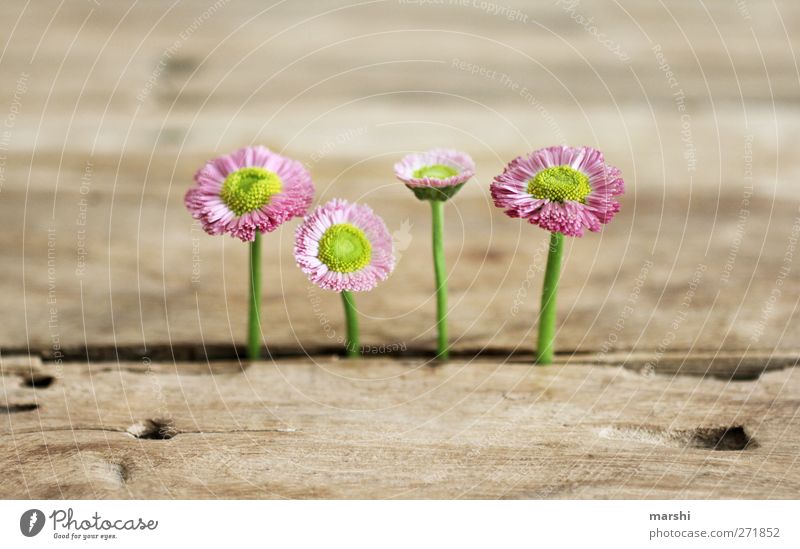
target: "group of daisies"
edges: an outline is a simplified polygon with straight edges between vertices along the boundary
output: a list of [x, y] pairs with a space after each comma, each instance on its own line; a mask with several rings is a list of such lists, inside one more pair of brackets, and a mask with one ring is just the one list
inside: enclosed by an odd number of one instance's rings
[[[358, 292], [370, 290], [390, 275], [395, 265], [391, 236], [384, 222], [369, 206], [333, 199], [308, 213], [315, 192], [311, 177], [302, 163], [261, 146], [247, 147], [209, 161], [195, 174], [195, 183], [185, 195], [185, 206], [211, 235], [228, 234], [246, 242], [253, 242], [259, 233], [271, 232], [290, 219], [303, 216], [303, 221], [296, 231], [294, 253], [297, 264], [313, 283], [324, 289], [340, 292]], [[590, 147], [552, 146], [512, 160], [490, 185], [494, 204], [511, 217], [524, 219], [560, 236], [583, 236], [585, 229], [596, 232], [621, 209], [617, 199], [625, 190], [619, 169], [606, 164], [602, 152]], [[452, 197], [475, 173], [475, 164], [468, 154], [456, 150], [437, 149], [405, 156], [393, 166], [395, 174], [418, 198], [439, 206]], [[436, 245], [436, 210], [434, 206], [434, 249]], [[441, 291], [444, 282], [437, 281], [437, 291]]]

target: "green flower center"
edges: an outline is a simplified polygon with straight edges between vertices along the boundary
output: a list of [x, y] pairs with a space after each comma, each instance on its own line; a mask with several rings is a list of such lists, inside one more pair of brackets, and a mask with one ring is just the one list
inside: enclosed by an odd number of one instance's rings
[[259, 167], [248, 167], [237, 170], [228, 175], [223, 184], [220, 196], [224, 203], [238, 216], [257, 210], [269, 202], [272, 196], [280, 192], [282, 188], [282, 181], [276, 173]]
[[589, 177], [583, 173], [568, 166], [557, 166], [544, 169], [528, 181], [527, 192], [538, 199], [547, 199], [560, 202], [569, 201], [585, 202], [585, 198], [591, 193], [591, 189]]
[[412, 173], [413, 178], [428, 178], [441, 180], [458, 175], [459, 171], [453, 167], [441, 164], [433, 164], [435, 165], [426, 166], [419, 168]]
[[371, 244], [362, 230], [350, 223], [340, 223], [332, 226], [326, 230], [319, 243], [318, 257], [329, 269], [335, 272], [348, 273], [360, 270], [369, 264], [371, 259]]

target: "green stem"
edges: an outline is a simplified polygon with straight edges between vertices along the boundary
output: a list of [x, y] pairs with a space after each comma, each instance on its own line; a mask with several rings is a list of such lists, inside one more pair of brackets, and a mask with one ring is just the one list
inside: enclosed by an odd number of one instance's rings
[[556, 330], [557, 306], [556, 307], [558, 287], [561, 269], [563, 250], [563, 234], [559, 232], [553, 232], [551, 236], [547, 263], [544, 281], [539, 322], [537, 358], [537, 363], [541, 365], [552, 364], [554, 351], [554, 342]]
[[257, 360], [261, 358], [261, 333], [260, 314], [261, 292], [261, 234], [257, 231], [255, 235], [255, 239], [250, 243], [249, 264], [250, 292], [249, 297], [249, 310], [248, 325], [247, 348], [247, 355], [250, 360]]
[[446, 272], [443, 242], [444, 212], [444, 201], [438, 200], [430, 200], [432, 211], [432, 233], [433, 255], [436, 283], [437, 305], [438, 349], [437, 358], [444, 360], [449, 359], [447, 313], [447, 287]]
[[359, 324], [353, 296], [351, 292], [346, 290], [341, 292], [342, 299], [344, 306], [346, 321], [346, 340], [345, 344], [347, 352], [347, 356], [351, 358], [356, 358], [360, 356], [359, 329]]

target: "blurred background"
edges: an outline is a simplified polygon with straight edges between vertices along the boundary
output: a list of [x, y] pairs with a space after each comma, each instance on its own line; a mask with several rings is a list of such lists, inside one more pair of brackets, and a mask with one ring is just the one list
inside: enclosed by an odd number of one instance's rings
[[[251, 0], [136, 1], [86, 0], [5, 1], [0, 4], [1, 53], [0, 142], [1, 287], [5, 311], [0, 350], [36, 352], [55, 359], [233, 356], [232, 345], [244, 342], [247, 246], [229, 237], [206, 236], [183, 207], [183, 196], [203, 161], [245, 145], [262, 144], [305, 163], [313, 175], [319, 204], [336, 196], [368, 203], [388, 222], [400, 259], [391, 280], [359, 299], [364, 343], [375, 351], [431, 352], [435, 340], [429, 209], [393, 178], [392, 166], [404, 153], [449, 146], [471, 153], [479, 173], [447, 207], [446, 247], [450, 276], [452, 333], [456, 352], [531, 353], [548, 235], [539, 228], [508, 218], [490, 202], [489, 183], [513, 157], [552, 144], [588, 145], [604, 150], [608, 162], [620, 168], [628, 185], [621, 215], [600, 233], [568, 241], [560, 300], [559, 351], [600, 357], [608, 353], [790, 353], [797, 348], [799, 196], [800, 74], [795, 53], [800, 4], [792, 1], [719, 0], [619, 1], [412, 0], [267, 2]], [[344, 326], [338, 297], [311, 286], [292, 260], [295, 219], [265, 237], [264, 341], [276, 355], [329, 352], [339, 348]]]

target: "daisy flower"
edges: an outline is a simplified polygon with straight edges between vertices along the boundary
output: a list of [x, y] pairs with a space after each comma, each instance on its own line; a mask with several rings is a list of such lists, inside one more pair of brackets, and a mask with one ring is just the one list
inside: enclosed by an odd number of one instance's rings
[[557, 232], [569, 236], [583, 236], [585, 228], [595, 232], [600, 230], [601, 225], [609, 223], [620, 209], [620, 205], [616, 198], [624, 193], [624, 184], [619, 170], [605, 164], [603, 153], [590, 147], [579, 147], [555, 146], [538, 150], [527, 156], [520, 156], [507, 165], [503, 173], [497, 176], [491, 186], [491, 193], [496, 207], [503, 208], [509, 217], [522, 218], [551, 232]]
[[407, 185], [420, 200], [447, 200], [457, 193], [466, 181], [475, 175], [475, 165], [471, 157], [465, 153], [449, 149], [434, 149], [427, 152], [410, 154], [395, 164], [394, 169], [396, 177]]
[[301, 163], [273, 152], [262, 146], [244, 148], [209, 161], [195, 173], [195, 185], [187, 191], [184, 202], [191, 215], [200, 222], [204, 230], [211, 235], [228, 234], [250, 244], [249, 282], [250, 286], [247, 349], [250, 360], [260, 359], [261, 351], [260, 299], [261, 291], [261, 233], [274, 231], [280, 225], [293, 217], [304, 215], [311, 203], [314, 191], [310, 175]]
[[407, 155], [394, 166], [395, 175], [410, 188], [418, 199], [430, 201], [432, 212], [432, 240], [437, 299], [438, 359], [446, 359], [449, 355], [447, 315], [447, 283], [443, 241], [444, 225], [444, 202], [453, 197], [475, 173], [475, 164], [469, 155], [459, 151], [447, 149], [435, 149], [427, 152]]
[[357, 356], [359, 351], [358, 322], [352, 292], [370, 291], [381, 281], [386, 280], [394, 267], [392, 238], [384, 222], [366, 205], [352, 204], [340, 199], [334, 199], [319, 207], [306, 217], [302, 225], [297, 229], [294, 252], [297, 264], [313, 283], [324, 289], [341, 293], [347, 321], [347, 340], [346, 345], [349, 356]]
[[624, 182], [618, 169], [605, 163], [603, 152], [589, 147], [554, 146], [535, 151], [527, 156], [520, 156], [507, 165], [504, 172], [496, 177], [491, 185], [491, 193], [495, 204], [511, 217], [524, 219], [551, 232], [551, 236], [539, 318], [537, 360], [538, 364], [550, 364], [553, 359], [556, 324], [556, 300], [562, 260], [564, 236], [583, 237], [585, 229], [599, 232], [601, 225], [609, 223], [620, 210], [620, 204], [616, 199], [624, 193]]
[[199, 220], [207, 233], [217, 235], [226, 233], [245, 241], [253, 241], [257, 233], [273, 231], [284, 222], [296, 216], [304, 216], [313, 198], [314, 191], [310, 175], [301, 163], [273, 152], [262, 146], [244, 148], [208, 161], [195, 175], [196, 185], [185, 194], [185, 205], [195, 219]]

